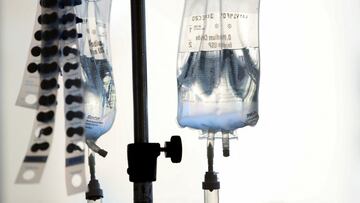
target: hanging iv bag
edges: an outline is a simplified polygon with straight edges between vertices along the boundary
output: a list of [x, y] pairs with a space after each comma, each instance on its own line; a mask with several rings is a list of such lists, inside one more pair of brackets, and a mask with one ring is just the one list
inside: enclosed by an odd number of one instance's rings
[[109, 130], [113, 124], [115, 118], [116, 108], [115, 86], [113, 77], [110, 52], [109, 33], [109, 22], [111, 6], [111, 0], [85, 0], [84, 4], [77, 12], [81, 15], [79, 15], [84, 21], [81, 28], [83, 35], [80, 41], [80, 60], [83, 71], [83, 77], [85, 104], [85, 134], [87, 140], [96, 141], [98, 138]]
[[242, 127], [256, 125], [258, 118], [258, 98], [260, 66], [258, 35], [258, 24], [259, 0], [186, 0], [183, 17], [178, 55], [177, 75], [178, 89], [178, 114], [177, 119], [180, 126], [216, 132], [221, 131], [230, 132]]

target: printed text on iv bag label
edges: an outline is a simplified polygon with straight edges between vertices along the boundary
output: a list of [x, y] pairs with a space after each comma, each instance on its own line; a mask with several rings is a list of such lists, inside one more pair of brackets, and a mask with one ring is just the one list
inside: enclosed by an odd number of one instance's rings
[[240, 49], [246, 47], [258, 47], [258, 15], [255, 13], [237, 13], [225, 12], [223, 13], [211, 13], [204, 15], [195, 15], [186, 17], [183, 19], [183, 23], [180, 46], [180, 52], [214, 51], [224, 49]]

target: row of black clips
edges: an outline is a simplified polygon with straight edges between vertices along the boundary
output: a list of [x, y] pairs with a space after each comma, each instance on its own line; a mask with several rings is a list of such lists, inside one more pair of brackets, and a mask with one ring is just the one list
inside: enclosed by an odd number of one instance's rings
[[[86, 188], [84, 170], [85, 155], [84, 148], [85, 144], [84, 127], [85, 120], [83, 90], [83, 86], [81, 78], [80, 54], [78, 38], [82, 38], [82, 33], [78, 32], [79, 25], [85, 21], [76, 15], [75, 7], [83, 3], [81, 0], [39, 0], [38, 14], [32, 41], [27, 67], [27, 77], [37, 79], [32, 82], [33, 86], [38, 85], [38, 91], [24, 91], [23, 96], [33, 92], [37, 94], [37, 101], [29, 108], [37, 108], [37, 113], [33, 130], [33, 138], [30, 142], [30, 144], [17, 179], [17, 183], [36, 183], [40, 181], [52, 144], [57, 103], [57, 96], [59, 88], [58, 78], [61, 74], [63, 78], [65, 105], [65, 120], [66, 136], [65, 158], [66, 182], [68, 194], [74, 194], [85, 191]], [[72, 179], [76, 175], [82, 178], [81, 185], [74, 185]], [[27, 171], [31, 171], [35, 174], [33, 178], [26, 178], [25, 176]]]

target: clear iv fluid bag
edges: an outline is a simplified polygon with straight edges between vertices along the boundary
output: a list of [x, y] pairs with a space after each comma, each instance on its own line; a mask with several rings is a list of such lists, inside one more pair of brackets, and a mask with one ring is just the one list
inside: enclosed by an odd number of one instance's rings
[[86, 123], [85, 121], [86, 135], [87, 139], [95, 140], [110, 129], [113, 123], [115, 116], [115, 92], [113, 78], [112, 80], [111, 66], [107, 60], [101, 60], [85, 57], [87, 56], [81, 56], [81, 62], [84, 68], [85, 76], [85, 101]]
[[84, 8], [81, 12], [85, 17], [82, 29], [84, 34], [81, 41], [81, 52], [80, 61], [83, 69], [83, 73], [85, 96], [85, 114], [86, 118], [85, 127], [85, 134], [87, 139], [96, 140], [110, 129], [115, 119], [116, 108], [115, 87], [112, 70], [109, 41], [109, 20], [111, 4], [111, 0], [86, 0]]
[[248, 125], [255, 126], [258, 120], [258, 95], [260, 71], [258, 40], [258, 16], [259, 0], [186, 0], [179, 48], [177, 73], [178, 85], [178, 122], [180, 126], [204, 130], [219, 131], [232, 131]]

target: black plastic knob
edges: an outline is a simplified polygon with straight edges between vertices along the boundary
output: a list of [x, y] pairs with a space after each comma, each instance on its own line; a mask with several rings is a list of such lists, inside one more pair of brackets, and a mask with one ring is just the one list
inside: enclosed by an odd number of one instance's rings
[[171, 158], [171, 161], [174, 163], [180, 163], [182, 159], [182, 144], [181, 137], [179, 136], [172, 136], [170, 142], [165, 142], [165, 155], [167, 158]]
[[59, 7], [62, 8], [69, 6], [76, 6], [81, 4], [82, 3], [81, 0], [62, 0], [61, 2], [60, 0]]
[[35, 57], [40, 56], [41, 52], [41, 48], [38, 46], [36, 46], [31, 49], [31, 54]]
[[76, 16], [76, 15], [72, 13], [68, 13], [70, 14], [63, 15], [61, 19], [62, 23], [65, 24], [69, 22], [73, 22]]
[[38, 64], [34, 63], [30, 63], [27, 68], [28, 72], [33, 73], [35, 73], [38, 69]]
[[45, 8], [51, 8], [57, 5], [57, 0], [41, 0], [40, 3], [41, 6]]
[[40, 64], [38, 68], [39, 73], [42, 74], [46, 74], [55, 73], [60, 70], [60, 69], [57, 63], [55, 62], [51, 62], [53, 63], [48, 63]]
[[39, 25], [40, 24], [49, 24], [56, 23], [58, 19], [58, 16], [56, 12], [52, 12], [54, 13], [40, 15], [38, 18]]
[[65, 56], [69, 56], [67, 55], [72, 54], [76, 56], [80, 53], [79, 52], [77, 49], [69, 47], [70, 46], [65, 46], [63, 50], [63, 55]]
[[52, 95], [46, 96], [44, 95], [39, 98], [39, 104], [43, 106], [50, 106], [55, 104], [56, 102], [56, 96], [54, 94], [50, 94]]
[[41, 50], [41, 55], [44, 57], [52, 57], [56, 55], [57, 53], [58, 55], [58, 51], [59, 51], [57, 46], [55, 45], [53, 46], [47, 47], [43, 47]]

